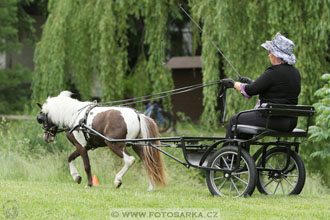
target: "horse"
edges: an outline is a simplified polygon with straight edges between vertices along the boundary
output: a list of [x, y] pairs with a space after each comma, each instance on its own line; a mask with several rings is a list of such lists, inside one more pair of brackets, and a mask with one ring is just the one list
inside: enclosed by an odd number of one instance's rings
[[[88, 155], [88, 150], [106, 146], [124, 161], [124, 166], [115, 176], [114, 184], [117, 189], [122, 185], [122, 178], [135, 161], [135, 157], [129, 154], [126, 148], [126, 142], [110, 142], [103, 139], [99, 136], [85, 131], [81, 129], [75, 129], [70, 132], [71, 129], [76, 127], [84, 120], [85, 124], [106, 137], [114, 139], [135, 139], [140, 137], [145, 138], [154, 138], [159, 137], [158, 128], [153, 119], [129, 107], [112, 107], [98, 106], [90, 102], [83, 102], [71, 97], [73, 93], [69, 91], [62, 91], [57, 97], [49, 97], [43, 105], [37, 103], [41, 110], [37, 117], [37, 121], [43, 125], [44, 134], [43, 139], [48, 143], [54, 141], [61, 125], [65, 130], [67, 139], [77, 148], [68, 158], [70, 173], [74, 181], [80, 184], [82, 179], [74, 165], [73, 162], [77, 157], [81, 156], [83, 161], [88, 180], [88, 186], [93, 187], [90, 163]], [[160, 152], [152, 147], [143, 145], [141, 146], [132, 146], [133, 149], [144, 164], [149, 180], [148, 192], [154, 190], [154, 183], [160, 186], [166, 186], [167, 174], [165, 170], [164, 163]], [[155, 141], [156, 146], [160, 141]]]

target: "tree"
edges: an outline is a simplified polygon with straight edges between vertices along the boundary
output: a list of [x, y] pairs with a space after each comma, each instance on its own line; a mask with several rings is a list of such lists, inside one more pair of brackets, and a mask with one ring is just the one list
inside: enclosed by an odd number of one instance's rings
[[[22, 42], [23, 38], [26, 43], [34, 44], [33, 43], [35, 39], [33, 24], [33, 19], [28, 15], [24, 9], [24, 7], [32, 3], [34, 0], [3, 0], [0, 4], [0, 21], [1, 25], [0, 30], [0, 53], [6, 54], [7, 53], [19, 53], [22, 46]], [[0, 113], [12, 114], [12, 113], [24, 110], [24, 106], [28, 99], [31, 92], [29, 86], [31, 79], [31, 72], [19, 65], [15, 66], [8, 65], [10, 66], [4, 70], [0, 70]]]
[[[312, 145], [308, 142], [302, 146], [301, 154], [311, 170], [320, 172], [328, 184], [329, 178], [327, 169], [329, 162], [328, 158], [323, 159], [322, 168], [319, 161], [309, 157], [312, 152], [321, 150], [323, 156], [328, 153], [327, 143], [329, 134], [328, 127], [328, 101], [323, 101], [328, 98], [323, 93], [328, 90], [321, 79], [321, 74], [330, 70], [329, 55], [330, 17], [330, 1], [326, 0], [315, 1], [307, 0], [296, 1], [292, 0], [278, 2], [270, 0], [252, 0], [248, 1], [230, 0], [218, 1], [214, 0], [206, 1], [190, 0], [189, 4], [192, 9], [192, 13], [199, 21], [203, 25], [204, 31], [202, 35], [202, 51], [204, 82], [217, 79], [219, 75], [219, 59], [215, 50], [207, 39], [206, 34], [214, 41], [239, 72], [244, 76], [256, 79], [270, 65], [266, 51], [260, 45], [267, 40], [271, 39], [278, 31], [294, 41], [296, 45], [294, 52], [297, 58], [296, 66], [300, 71], [302, 79], [302, 89], [299, 99], [299, 104], [309, 105], [318, 102], [316, 105], [322, 113], [316, 119], [316, 126], [312, 130], [313, 136], [318, 137], [319, 143]], [[215, 103], [214, 98], [217, 92], [217, 87], [204, 89], [204, 122], [209, 129], [215, 129], [219, 124], [217, 114], [214, 110]], [[256, 96], [252, 100], [245, 100], [237, 91], [229, 90], [227, 94], [227, 104], [228, 116], [240, 111], [253, 108], [256, 102]], [[225, 76], [237, 79], [232, 68], [221, 58], [224, 65], [223, 72]], [[324, 87], [315, 94], [319, 96], [323, 94], [320, 101], [314, 95], [317, 89]]]
[[[323, 179], [327, 186], [330, 186], [330, 176], [328, 173], [328, 169], [330, 161], [330, 143], [329, 145], [330, 137], [330, 74], [323, 74], [322, 79], [326, 82], [323, 87], [319, 89], [315, 92], [315, 96], [319, 98], [318, 102], [314, 104], [315, 109], [316, 107], [317, 114], [315, 122], [315, 125], [310, 127], [310, 132], [313, 134], [308, 138], [313, 142], [313, 146], [306, 150], [309, 154], [314, 151], [309, 159], [309, 163], [314, 172], [317, 172], [322, 174]], [[309, 146], [312, 144], [310, 142]], [[319, 165], [322, 164], [322, 166]]]
[[0, 39], [2, 39], [0, 42], [0, 52], [9, 51], [13, 51], [18, 49], [19, 42], [18, 41], [18, 31], [15, 25], [18, 21], [17, 14], [17, 1], [12, 1], [8, 0], [6, 1], [2, 1], [0, 5], [0, 20], [2, 24], [3, 24], [1, 29], [0, 30]]
[[[174, 5], [174, 1], [155, 1], [145, 0], [133, 1], [127, 0], [119, 1], [97, 0], [72, 1], [60, 0], [50, 0], [49, 5], [49, 15], [45, 25], [41, 41], [37, 45], [35, 53], [35, 60], [36, 68], [33, 78], [33, 101], [43, 100], [48, 96], [57, 95], [61, 90], [68, 89], [73, 83], [84, 99], [90, 99], [92, 82], [96, 78], [100, 79], [102, 101], [118, 100], [124, 98], [124, 87], [127, 76], [134, 73], [139, 74], [142, 78], [136, 78], [136, 88], [140, 84], [150, 83], [151, 87], [140, 87], [150, 91], [141, 91], [144, 95], [171, 89], [173, 85], [170, 71], [161, 65], [165, 59], [165, 48], [160, 45], [164, 43], [161, 38], [167, 27], [167, 20], [171, 13], [170, 8]], [[131, 67], [129, 63], [131, 58], [128, 53], [128, 49], [132, 40], [141, 42], [143, 48], [138, 56], [137, 62]], [[135, 26], [142, 23], [143, 33], [137, 33]], [[136, 68], [141, 68], [141, 65], [145, 67], [144, 73], [137, 73]]]
[[[166, 43], [169, 36], [163, 37], [172, 20], [183, 16], [177, 7], [178, 2], [162, 0], [158, 1], [144, 0], [133, 1], [125, 0], [120, 1], [92, 0], [75, 1], [51, 0], [49, 4], [49, 16], [45, 25], [42, 39], [37, 46], [35, 56], [36, 69], [33, 79], [33, 101], [43, 100], [50, 95], [57, 95], [62, 89], [69, 89], [73, 83], [84, 99], [90, 98], [92, 82], [96, 77], [100, 80], [102, 97], [104, 101], [120, 99], [125, 95], [124, 81], [131, 80], [125, 84], [133, 87], [130, 91], [135, 91], [135, 95], [143, 95], [171, 89], [173, 85], [170, 72], [161, 65], [165, 58]], [[311, 4], [311, 0], [293, 1], [286, 1], [279, 4], [271, 0], [262, 1], [258, 0], [245, 1], [231, 0], [218, 1], [214, 0], [201, 1], [197, 0], [188, 0], [188, 9], [196, 20], [203, 26], [204, 32], [201, 37], [204, 82], [214, 81], [224, 77], [238, 78], [232, 69], [224, 60], [208, 40], [207, 35], [214, 41], [239, 72], [243, 75], [252, 78], [256, 78], [270, 65], [266, 52], [260, 45], [271, 38], [279, 31], [294, 41], [296, 45], [294, 52], [297, 58], [296, 67], [300, 70], [302, 77], [302, 92], [300, 96], [300, 104], [312, 104], [315, 100], [313, 94], [321, 85], [321, 81], [313, 79], [320, 77], [320, 73], [325, 72], [329, 67], [329, 11], [330, 5], [329, 1], [316, 1]], [[210, 130], [219, 126], [218, 113], [215, 108], [218, 87], [204, 87], [204, 111], [202, 120]], [[249, 101], [242, 98], [237, 92], [228, 91], [228, 116], [243, 109], [253, 108], [256, 101], [256, 97]], [[130, 50], [138, 41], [140, 45], [138, 53], [133, 59]], [[146, 81], [150, 81], [150, 86], [142, 86]], [[198, 34], [195, 30], [195, 39], [199, 39]], [[138, 69], [145, 69], [142, 73]]]
[[[302, 78], [302, 90], [299, 102], [301, 104], [311, 104], [317, 100], [313, 95], [316, 90], [321, 86], [322, 82], [314, 79], [320, 78], [322, 73], [329, 69], [329, 60], [330, 2], [326, 0], [316, 1], [305, 0], [299, 1], [284, 1], [280, 3], [270, 0], [261, 1], [257, 0], [244, 1], [234, 0], [230, 0], [218, 1], [214, 0], [206, 1], [190, 0], [189, 2], [194, 16], [200, 21], [204, 28], [204, 34], [202, 34], [202, 40], [203, 48], [202, 52], [204, 81], [213, 80], [219, 78], [219, 64], [215, 49], [213, 49], [205, 36], [206, 33], [218, 46], [239, 72], [243, 75], [252, 78], [258, 77], [269, 65], [267, 53], [260, 45], [267, 40], [269, 40], [279, 31], [295, 42], [296, 46], [294, 52], [297, 58], [297, 62], [295, 66], [300, 70]], [[204, 88], [204, 114], [208, 115], [208, 120], [205, 120], [207, 126], [213, 129], [215, 125], [219, 124], [217, 121], [217, 114], [210, 110], [214, 107], [215, 103], [212, 97], [216, 96], [217, 88]], [[253, 108], [257, 98], [249, 101], [242, 98], [241, 95], [233, 91], [228, 91], [227, 104], [229, 115], [244, 109]], [[232, 69], [224, 60], [224, 73], [226, 77], [237, 78]]]

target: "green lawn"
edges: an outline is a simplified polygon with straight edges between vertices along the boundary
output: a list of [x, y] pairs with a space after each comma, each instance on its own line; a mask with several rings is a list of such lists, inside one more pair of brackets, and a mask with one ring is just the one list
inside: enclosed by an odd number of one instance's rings
[[[175, 181], [175, 176], [172, 176], [172, 181], [166, 188], [158, 188], [153, 192], [147, 192], [147, 182], [139, 180], [138, 182], [124, 182], [123, 187], [116, 190], [112, 184], [102, 184], [102, 181], [98, 187], [89, 188], [73, 183], [59, 183], [24, 181], [12, 181], [0, 180], [0, 200], [1, 202], [0, 219], [5, 219], [11, 216], [16, 219], [115, 219], [110, 217], [113, 211], [122, 211], [121, 207], [127, 211], [138, 211], [144, 207], [143, 211], [147, 210], [156, 211], [166, 207], [168, 211], [187, 208], [195, 210], [203, 209], [205, 211], [216, 211], [221, 219], [229, 218], [234, 219], [329, 219], [330, 215], [329, 205], [330, 201], [330, 195], [317, 189], [313, 189], [315, 186], [313, 182], [308, 182], [302, 194], [298, 196], [265, 196], [255, 192], [252, 197], [235, 199], [215, 197], [211, 196], [205, 184], [197, 184], [195, 181], [190, 184], [188, 182], [182, 183]], [[18, 207], [16, 211], [13, 207]], [[5, 211], [9, 209], [9, 213]]]
[[[113, 182], [115, 175], [123, 165], [123, 161], [117, 157], [106, 148], [98, 149], [89, 153], [92, 169], [92, 173], [97, 175], [100, 183], [98, 187], [86, 188], [86, 177], [81, 158], [76, 159], [75, 164], [83, 179], [80, 185], [74, 183], [70, 175], [67, 157], [74, 148], [61, 136], [57, 137], [57, 141], [52, 145], [43, 145], [41, 134], [35, 135], [34, 130], [34, 125], [30, 124], [25, 130], [31, 134], [15, 133], [15, 127], [11, 127], [9, 131], [4, 130], [0, 132], [2, 146], [0, 150], [0, 219], [96, 219], [125, 219], [121, 215], [117, 217], [113, 213], [136, 212], [160, 212], [173, 213], [179, 211], [189, 213], [193, 211], [203, 211], [204, 215], [210, 212], [214, 218], [193, 218], [185, 216], [182, 219], [330, 219], [330, 213], [329, 209], [330, 199], [329, 190], [321, 186], [319, 177], [312, 177], [308, 174], [306, 184], [300, 196], [265, 196], [255, 191], [252, 197], [235, 199], [215, 197], [211, 195], [199, 170], [193, 168], [188, 169], [171, 159], [164, 156], [165, 162], [170, 179], [168, 186], [164, 188], [158, 188], [153, 192], [147, 192], [148, 182], [142, 163], [138, 160], [123, 178], [123, 184], [120, 189], [115, 189]], [[215, 135], [199, 132], [204, 130], [187, 128], [189, 134], [193, 136], [210, 136]], [[177, 219], [169, 216], [155, 216], [151, 218], [138, 217], [129, 219]], [[183, 159], [181, 149], [165, 149], [172, 154]], [[175, 135], [183, 135], [187, 134], [182, 129]], [[44, 150], [48, 146], [53, 148]], [[218, 137], [223, 134], [214, 134]]]

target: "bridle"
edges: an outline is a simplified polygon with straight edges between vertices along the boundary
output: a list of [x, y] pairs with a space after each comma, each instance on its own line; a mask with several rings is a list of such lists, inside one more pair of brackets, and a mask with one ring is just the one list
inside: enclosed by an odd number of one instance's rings
[[37, 117], [37, 119], [38, 123], [43, 125], [43, 127], [44, 133], [45, 133], [54, 137], [57, 135], [55, 134], [68, 130], [67, 128], [59, 129], [58, 126], [51, 123], [49, 123], [48, 116], [49, 115], [41, 112], [40, 113]]

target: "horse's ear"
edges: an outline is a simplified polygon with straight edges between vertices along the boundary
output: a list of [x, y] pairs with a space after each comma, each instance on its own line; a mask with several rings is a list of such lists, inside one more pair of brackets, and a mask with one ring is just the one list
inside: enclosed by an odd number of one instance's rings
[[36, 103], [41, 110], [42, 108], [42, 103], [41, 105], [38, 101], [38, 103]]

